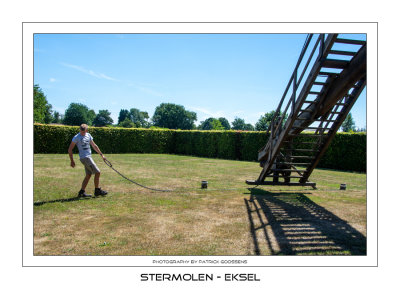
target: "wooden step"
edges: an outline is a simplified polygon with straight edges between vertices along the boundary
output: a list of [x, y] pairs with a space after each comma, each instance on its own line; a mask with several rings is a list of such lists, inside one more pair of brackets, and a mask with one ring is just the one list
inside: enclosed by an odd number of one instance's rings
[[[317, 142], [296, 142], [296, 144], [317, 144]], [[293, 140], [289, 141], [282, 141], [285, 143], [291, 143], [292, 141]]]
[[315, 157], [313, 156], [291, 156], [288, 158], [303, 158], [312, 159]]
[[331, 50], [330, 49], [329, 54], [342, 55], [353, 56], [357, 54], [356, 52], [347, 51]]
[[325, 128], [319, 127], [306, 127], [296, 126], [292, 126], [292, 128], [300, 128], [314, 130], [321, 130]]
[[332, 68], [343, 69], [347, 67], [349, 63], [349, 61], [343, 60], [337, 60], [329, 59], [325, 59], [322, 64], [322, 67], [328, 68]]
[[319, 143], [315, 142], [296, 142], [296, 144], [310, 144], [315, 145]]
[[302, 103], [314, 104], [312, 103], [318, 103], [315, 101], [307, 101], [307, 100]]
[[307, 166], [311, 164], [309, 163], [295, 163], [289, 162], [291, 163], [283, 162], [277, 162], [277, 165], [290, 165], [297, 166], [295, 165], [300, 166]]
[[264, 181], [263, 182], [256, 180], [246, 180], [246, 184], [251, 185], [259, 185], [278, 186], [310, 186], [316, 189], [316, 183], [314, 182], [306, 182], [302, 183], [298, 182], [288, 182], [290, 183], [282, 182]]
[[320, 71], [319, 74], [321, 76], [336, 76], [340, 74], [338, 73], [330, 72], [326, 72]]
[[307, 152], [316, 152], [319, 150], [311, 149], [302, 149], [292, 148], [294, 149], [286, 148], [288, 149], [283, 149], [283, 150], [288, 151], [292, 151]]
[[[280, 176], [279, 177], [282, 178], [295, 178], [299, 179], [304, 177], [302, 176], [295, 176], [289, 175], [291, 176], [284, 176], [286, 177]], [[265, 177], [269, 178], [274, 178], [275, 176], [271, 175], [269, 175]], [[277, 177], [279, 176], [276, 176]]]
[[332, 122], [333, 123], [338, 121], [335, 120], [316, 120], [314, 121], [325, 122]]
[[271, 169], [271, 171], [278, 172], [305, 172], [308, 170], [302, 170], [286, 169]]
[[324, 82], [320, 82], [316, 81], [312, 84], [317, 85], [324, 85], [328, 83]]
[[321, 135], [317, 134], [305, 134], [301, 135], [297, 134], [288, 134], [288, 136], [292, 136], [294, 137], [298, 136], [311, 137], [318, 137], [320, 138], [328, 136], [325, 134]]
[[319, 128], [311, 129], [313, 128], [307, 129], [307, 128], [302, 131], [303, 132], [313, 133], [316, 134], [314, 133], [320, 134], [322, 133], [323, 134], [326, 132], [324, 131], [329, 131], [329, 128]]
[[296, 118], [296, 120], [300, 120], [311, 121], [317, 121], [319, 120], [314, 120], [310, 118]]
[[338, 38], [334, 41], [337, 43], [352, 44], [359, 45], [363, 45], [367, 42], [362, 40], [346, 39], [342, 38]]

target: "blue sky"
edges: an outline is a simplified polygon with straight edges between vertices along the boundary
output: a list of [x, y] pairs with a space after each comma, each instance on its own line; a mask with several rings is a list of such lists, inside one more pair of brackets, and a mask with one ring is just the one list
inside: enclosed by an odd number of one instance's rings
[[[162, 103], [173, 103], [183, 105], [186, 109], [197, 113], [197, 124], [209, 117], [225, 117], [231, 122], [237, 117], [243, 118], [246, 122], [254, 125], [263, 114], [276, 108], [292, 73], [306, 38], [306, 34], [34, 34], [34, 83], [41, 87], [53, 109], [63, 114], [70, 103], [75, 102], [84, 104], [97, 113], [101, 109], [109, 109], [115, 124], [121, 109], [137, 108], [148, 112], [151, 117], [156, 107]], [[357, 127], [366, 128], [366, 95], [364, 91], [351, 111]]]

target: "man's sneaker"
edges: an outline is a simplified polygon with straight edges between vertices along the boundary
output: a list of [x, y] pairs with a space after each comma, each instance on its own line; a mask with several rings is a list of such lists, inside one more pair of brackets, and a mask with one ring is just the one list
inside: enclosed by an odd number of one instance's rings
[[78, 194], [78, 197], [90, 197], [93, 195], [87, 194], [86, 194], [84, 190], [80, 190]]
[[102, 188], [95, 188], [95, 196], [104, 196], [108, 194], [106, 191], [102, 190], [100, 189]]

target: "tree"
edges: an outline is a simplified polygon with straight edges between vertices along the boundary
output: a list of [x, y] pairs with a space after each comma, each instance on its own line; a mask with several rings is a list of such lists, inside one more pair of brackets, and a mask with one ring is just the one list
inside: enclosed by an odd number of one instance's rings
[[118, 126], [126, 128], [130, 128], [135, 127], [135, 124], [128, 118], [126, 118], [118, 124]]
[[202, 121], [201, 122], [198, 128], [201, 130], [211, 130], [213, 129], [212, 122], [216, 119], [211, 117], [212, 118], [207, 118], [206, 120]]
[[349, 113], [344, 121], [341, 126], [343, 132], [347, 132], [354, 131], [356, 129], [354, 120], [353, 119], [351, 113]]
[[88, 114], [88, 120], [87, 124], [90, 124], [90, 126], [93, 122], [96, 116], [96, 114], [94, 110], [92, 109], [93, 110], [89, 110], [87, 116]]
[[[134, 125], [134, 127], [144, 127], [149, 128], [150, 124], [148, 120], [149, 119], [149, 115], [148, 113], [144, 111], [140, 111], [140, 110], [136, 108], [132, 108], [129, 110], [125, 109], [121, 109], [119, 115], [118, 121], [118, 125], [120, 125], [125, 119], [129, 119]], [[128, 123], [130, 122], [125, 122], [124, 125], [129, 125], [129, 127], [133, 127]]]
[[155, 126], [173, 129], [182, 129], [189, 130], [194, 128], [194, 123], [197, 119], [197, 116], [195, 112], [187, 111], [182, 105], [178, 105], [170, 103], [163, 103], [156, 107], [154, 114], [152, 118], [154, 125]]
[[212, 126], [212, 130], [223, 130], [225, 129], [224, 126], [223, 127], [221, 123], [218, 119], [214, 119], [211, 124]]
[[118, 124], [119, 124], [125, 120], [127, 117], [128, 119], [130, 114], [129, 111], [126, 109], [121, 109], [119, 115], [118, 120]]
[[52, 106], [48, 102], [45, 95], [39, 85], [34, 85], [33, 109], [34, 118], [34, 122], [43, 123], [49, 123], [53, 120], [52, 113]]
[[102, 127], [113, 124], [113, 120], [110, 115], [112, 113], [107, 110], [99, 110], [99, 113], [96, 115], [94, 120], [93, 121], [93, 125], [97, 127]]
[[73, 125], [78, 126], [84, 123], [91, 125], [95, 117], [95, 114], [93, 110], [89, 110], [87, 106], [79, 103], [71, 103], [65, 112], [64, 121], [63, 119], [63, 124], [69, 125]]
[[244, 119], [243, 119], [236, 117], [235, 117], [234, 121], [232, 123], [232, 129], [235, 130], [244, 130], [245, 126], [245, 122]]
[[243, 130], [248, 131], [254, 131], [254, 126], [253, 125], [248, 123], [247, 125], [246, 123]]
[[130, 120], [134, 123], [136, 127], [149, 127], [149, 123], [148, 120], [149, 116], [147, 112], [140, 111], [139, 109], [133, 108], [131, 108], [129, 114]]
[[[260, 118], [256, 124], [255, 126], [255, 130], [258, 131], [267, 131], [274, 116], [276, 111], [274, 110], [273, 110], [268, 113], [266, 113], [262, 116]], [[286, 114], [282, 122], [282, 126], [284, 125], [286, 121], [288, 116]], [[282, 116], [282, 113], [280, 113], [280, 116]]]
[[223, 117], [222, 117], [218, 118], [218, 119], [223, 127], [224, 127], [225, 130], [230, 130], [231, 128], [231, 127], [228, 120], [225, 118]]
[[198, 128], [201, 130], [221, 130], [230, 129], [230, 127], [229, 123], [227, 119], [222, 117], [218, 119], [214, 118], [210, 117], [212, 118], [207, 118], [207, 119], [201, 122]]
[[53, 113], [52, 119], [53, 117], [52, 122], [55, 123], [62, 123], [63, 118], [63, 114], [62, 116], [59, 112], [55, 111]]
[[250, 124], [246, 124], [244, 119], [243, 119], [236, 117], [232, 123], [232, 130], [239, 130], [252, 131], [254, 130], [254, 126]]

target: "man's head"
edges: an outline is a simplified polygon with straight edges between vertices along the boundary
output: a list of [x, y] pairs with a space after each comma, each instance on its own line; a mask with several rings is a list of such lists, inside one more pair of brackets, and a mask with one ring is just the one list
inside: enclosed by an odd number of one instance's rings
[[88, 125], [86, 124], [81, 124], [80, 127], [80, 134], [84, 136], [88, 130]]

